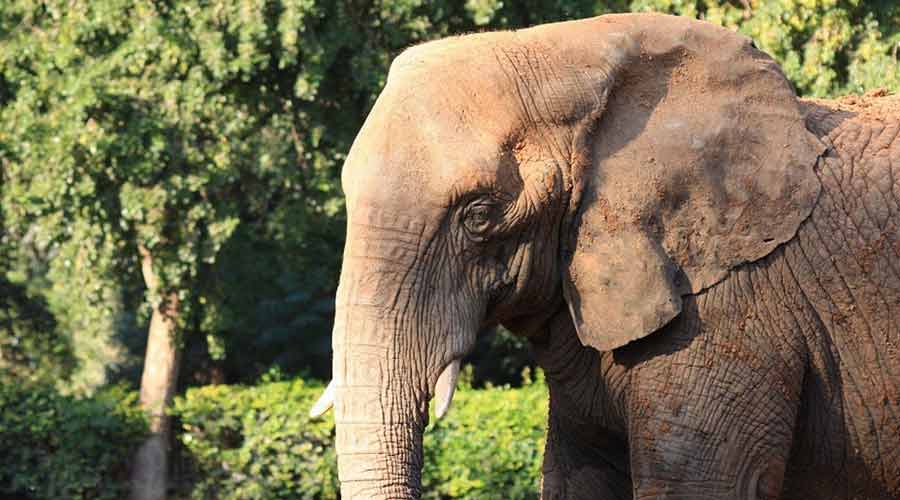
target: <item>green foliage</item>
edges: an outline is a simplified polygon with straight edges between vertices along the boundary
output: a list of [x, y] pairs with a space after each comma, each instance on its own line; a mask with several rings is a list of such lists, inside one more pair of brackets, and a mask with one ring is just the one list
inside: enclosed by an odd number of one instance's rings
[[424, 437], [425, 451], [425, 467], [423, 471], [423, 498], [432, 499], [454, 498], [477, 499], [490, 498], [500, 491], [507, 499], [521, 499], [538, 498], [547, 413], [547, 390], [540, 372], [538, 379], [532, 383], [526, 372], [524, 384], [518, 389], [502, 387], [485, 390], [473, 390], [463, 383], [454, 399], [452, 409], [445, 418], [430, 425]]
[[64, 336], [59, 335], [55, 320], [42, 297], [21, 286], [10, 281], [0, 268], [0, 384], [30, 382], [43, 382], [52, 384], [55, 380], [67, 378], [73, 369], [75, 361], [70, 344]]
[[[336, 460], [333, 443], [334, 424], [332, 418], [311, 421], [305, 416], [324, 388], [298, 380], [263, 383], [256, 386], [210, 386], [188, 390], [185, 396], [177, 399], [173, 412], [183, 423], [179, 438], [196, 464], [197, 478], [189, 495], [195, 498], [245, 499], [278, 498], [332, 499], [337, 497]], [[542, 379], [529, 380], [519, 389], [473, 390], [464, 376], [451, 409], [444, 419], [431, 425], [425, 435], [425, 467], [423, 474], [424, 498], [489, 498], [499, 492], [509, 499], [537, 498], [546, 415], [547, 393]]]
[[477, 388], [495, 385], [508, 385], [516, 387], [522, 382], [522, 374], [524, 370], [533, 370], [536, 366], [535, 362], [529, 348], [529, 341], [525, 338], [517, 335], [502, 327], [502, 325], [479, 332], [474, 349], [465, 359], [466, 363], [471, 365], [473, 369], [472, 385]]
[[[31, 266], [14, 261], [25, 253], [17, 251], [4, 226], [4, 209], [0, 202], [0, 384], [10, 383], [37, 382], [53, 383], [54, 380], [67, 378], [73, 370], [75, 361], [70, 343], [58, 330], [56, 321], [43, 296], [34, 290], [39, 287], [24, 285], [15, 281], [16, 270], [26, 272]], [[4, 179], [4, 169], [0, 168], [0, 187]]]
[[40, 499], [75, 498], [122, 499], [128, 491], [128, 460], [146, 429], [146, 422], [136, 403], [136, 395], [116, 387], [99, 392], [94, 398], [81, 400], [61, 395], [49, 386], [2, 384], [0, 388], [0, 449], [4, 450], [0, 458], [0, 493], [17, 498]]
[[[256, 386], [208, 386], [191, 389], [177, 400], [171, 412], [182, 426], [174, 431], [191, 466], [179, 471], [182, 488], [179, 497], [232, 499], [279, 498], [336, 499], [338, 489], [334, 443], [334, 424], [331, 417], [310, 421], [308, 411], [324, 387], [298, 379], [281, 381], [279, 370], [273, 370]], [[128, 487], [128, 462], [147, 427], [138, 405], [136, 393], [116, 387], [100, 391], [88, 400], [61, 395], [48, 386], [17, 386], [8, 384], [0, 386], [0, 447], [7, 451], [0, 460], [0, 493], [35, 499], [68, 498], [124, 498]], [[430, 425], [425, 434], [425, 467], [422, 479], [426, 498], [486, 498], [501, 490], [509, 499], [537, 498], [548, 396], [540, 374], [533, 382], [527, 373], [522, 388], [471, 389], [471, 367], [464, 372], [451, 410], [445, 418]]]
[[[177, 290], [183, 303], [182, 327], [215, 336], [241, 326], [232, 319], [245, 316], [242, 301], [229, 302], [218, 278], [227, 271], [216, 267], [218, 254], [243, 222], [245, 239], [265, 241], [263, 258], [291, 251], [295, 259], [275, 259], [275, 275], [288, 266], [293, 275], [328, 258], [326, 275], [304, 283], [309, 292], [329, 287], [335, 276], [341, 205], [336, 170], [351, 133], [348, 124], [329, 123], [329, 137], [323, 133], [323, 111], [339, 107], [317, 88], [342, 47], [318, 33], [343, 16], [307, 1], [277, 2], [240, 1], [157, 3], [118, 0], [63, 2], [6, 1], [0, 10], [0, 76], [6, 85], [5, 105], [0, 113], [0, 149], [6, 177], [3, 188], [6, 226], [19, 241], [31, 232], [49, 248], [47, 298], [64, 330], [72, 334], [82, 369], [99, 359], [101, 366], [119, 362], [115, 348], [106, 349], [122, 315], [140, 305], [142, 289], [136, 250], [140, 244], [150, 249], [163, 289]], [[260, 262], [258, 251], [228, 265], [249, 267]], [[359, 120], [360, 111], [330, 114]], [[104, 381], [95, 375], [83, 385], [88, 388]], [[150, 293], [144, 305], [156, 303], [159, 294]], [[304, 241], [325, 234], [325, 244]], [[98, 348], [78, 350], [103, 338]]]
[[192, 497], [229, 499], [298, 498], [306, 499], [333, 498], [337, 497], [336, 458], [333, 443], [333, 420], [310, 421], [307, 413], [324, 388], [298, 380], [264, 383], [254, 387], [217, 385], [188, 390], [185, 396], [176, 400], [172, 413], [181, 420], [182, 428], [179, 438], [195, 462], [199, 479], [193, 484]]

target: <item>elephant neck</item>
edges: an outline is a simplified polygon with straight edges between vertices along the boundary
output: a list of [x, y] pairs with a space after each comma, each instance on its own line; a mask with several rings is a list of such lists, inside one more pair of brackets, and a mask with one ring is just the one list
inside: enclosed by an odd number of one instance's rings
[[545, 330], [531, 339], [532, 349], [539, 366], [543, 369], [550, 393], [551, 405], [576, 423], [586, 424], [586, 428], [595, 428], [625, 435], [627, 427], [626, 416], [626, 391], [628, 379], [628, 368], [616, 362], [612, 351], [599, 352], [592, 348], [581, 345], [567, 310], [562, 312], [549, 321]]

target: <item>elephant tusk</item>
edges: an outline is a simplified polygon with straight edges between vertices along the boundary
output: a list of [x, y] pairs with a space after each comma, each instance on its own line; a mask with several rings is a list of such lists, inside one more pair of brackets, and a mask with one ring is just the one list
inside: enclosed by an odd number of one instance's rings
[[435, 389], [435, 397], [436, 401], [435, 410], [436, 418], [441, 419], [448, 411], [454, 395], [460, 368], [460, 360], [454, 360], [443, 370], [438, 379]]
[[328, 385], [319, 399], [310, 410], [309, 413], [310, 418], [316, 418], [320, 417], [326, 413], [331, 409], [334, 403], [334, 381], [330, 381]]

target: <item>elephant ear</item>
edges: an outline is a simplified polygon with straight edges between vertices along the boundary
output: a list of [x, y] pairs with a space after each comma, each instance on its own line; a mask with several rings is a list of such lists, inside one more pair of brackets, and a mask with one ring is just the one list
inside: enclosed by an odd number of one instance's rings
[[582, 165], [576, 165], [573, 221], [575, 242], [569, 246], [563, 268], [563, 288], [582, 344], [608, 351], [656, 331], [680, 313], [683, 294], [696, 294], [722, 280], [731, 268], [765, 257], [780, 244], [791, 239], [813, 208], [820, 186], [813, 168], [824, 147], [805, 127], [798, 101], [788, 81], [770, 58], [753, 47], [748, 38], [706, 23], [665, 16], [605, 16], [597, 35], [633, 38], [641, 48], [616, 66], [608, 81], [595, 82], [599, 88], [612, 88], [603, 110], [581, 147]]

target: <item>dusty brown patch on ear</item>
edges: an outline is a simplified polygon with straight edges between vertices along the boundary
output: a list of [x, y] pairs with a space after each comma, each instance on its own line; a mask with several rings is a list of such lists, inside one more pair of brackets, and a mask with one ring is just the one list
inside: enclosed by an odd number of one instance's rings
[[598, 350], [611, 350], [662, 327], [681, 311], [681, 295], [674, 285], [677, 271], [658, 244], [639, 232], [624, 230], [612, 238], [601, 236], [597, 238], [591, 235], [590, 224], [580, 224], [579, 243], [575, 250], [564, 286], [564, 291], [579, 337]]
[[809, 214], [821, 189], [812, 169], [824, 146], [806, 129], [797, 99], [783, 74], [768, 56], [752, 48], [747, 38], [702, 22], [664, 16], [610, 16], [618, 27], [639, 42], [641, 51], [615, 75], [617, 81], [593, 138], [591, 162], [577, 181], [583, 191], [574, 228], [578, 243], [567, 264], [564, 291], [583, 344], [610, 350], [655, 331], [679, 313], [682, 294], [698, 293], [718, 282], [734, 267], [763, 257], [794, 236], [799, 225]]

